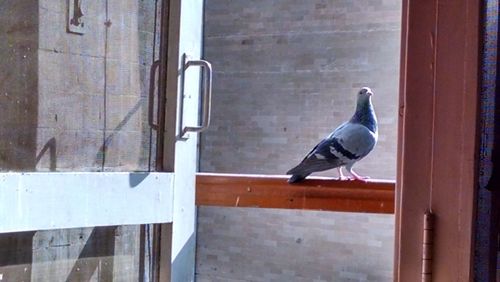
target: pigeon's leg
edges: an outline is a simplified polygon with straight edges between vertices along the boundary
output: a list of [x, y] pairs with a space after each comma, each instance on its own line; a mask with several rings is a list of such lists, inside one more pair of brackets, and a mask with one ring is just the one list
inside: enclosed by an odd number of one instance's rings
[[339, 176], [339, 180], [348, 180], [349, 178], [344, 176], [342, 171], [342, 167], [340, 166], [336, 169], [338, 169]]

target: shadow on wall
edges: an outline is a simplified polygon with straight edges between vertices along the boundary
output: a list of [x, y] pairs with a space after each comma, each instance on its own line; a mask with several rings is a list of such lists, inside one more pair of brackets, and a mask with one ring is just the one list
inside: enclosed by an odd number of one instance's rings
[[24, 233], [6, 234], [0, 234], [0, 278], [4, 281], [31, 281], [31, 270], [33, 258], [33, 237], [36, 232], [22, 232]]
[[[66, 281], [90, 281], [96, 274], [101, 281], [113, 281], [113, 262], [115, 251], [115, 241], [116, 227], [99, 227], [92, 230], [90, 234], [85, 234], [85, 230], [81, 229], [78, 236], [70, 236], [69, 230], [29, 232], [6, 234], [0, 234], [0, 275], [3, 281], [29, 281], [33, 280], [44, 281], [53, 281], [52, 279], [67, 276]], [[80, 252], [78, 256], [70, 264], [64, 255], [68, 249], [70, 253]], [[48, 261], [59, 266], [56, 268], [47, 266]]]
[[113, 258], [115, 254], [115, 242], [114, 238], [116, 230], [116, 227], [101, 227], [99, 228], [94, 228], [92, 232], [80, 253], [70, 272], [66, 281], [90, 281], [95, 272], [99, 271], [99, 280], [104, 281], [113, 281]]
[[1, 73], [0, 81], [0, 170], [34, 170], [36, 162], [36, 129], [38, 114], [38, 79], [37, 42], [35, 36], [38, 32], [38, 23], [34, 20], [38, 18], [38, 7], [26, 1], [1, 1], [0, 6], [0, 53], [2, 57], [0, 64]]
[[151, 226], [120, 226], [88, 228], [83, 228], [0, 234], [0, 281], [132, 281], [147, 281], [152, 276], [151, 259]]

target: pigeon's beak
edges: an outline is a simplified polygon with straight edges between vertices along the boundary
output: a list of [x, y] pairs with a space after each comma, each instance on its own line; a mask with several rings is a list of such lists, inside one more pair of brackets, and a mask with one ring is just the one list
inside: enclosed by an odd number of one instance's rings
[[371, 91], [367, 91], [367, 95], [370, 96], [374, 95], [373, 94], [373, 92]]

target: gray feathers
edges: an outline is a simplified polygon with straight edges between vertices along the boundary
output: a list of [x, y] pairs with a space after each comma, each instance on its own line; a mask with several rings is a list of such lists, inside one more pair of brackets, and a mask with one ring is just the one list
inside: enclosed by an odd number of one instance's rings
[[344, 123], [334, 130], [328, 137], [324, 139], [309, 152], [300, 164], [288, 171], [287, 174], [292, 174], [289, 180], [290, 183], [298, 182], [302, 180], [310, 174], [316, 172], [344, 166], [357, 179], [361, 179], [352, 169], [353, 164], [366, 156], [374, 147], [378, 138], [378, 130], [377, 121], [371, 100], [372, 92], [370, 88], [364, 87], [358, 93], [356, 108], [355, 113], [349, 121]]

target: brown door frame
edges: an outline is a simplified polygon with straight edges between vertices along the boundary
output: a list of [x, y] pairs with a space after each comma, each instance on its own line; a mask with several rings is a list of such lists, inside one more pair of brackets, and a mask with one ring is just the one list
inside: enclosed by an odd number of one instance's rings
[[432, 250], [432, 281], [472, 281], [473, 229], [476, 176], [476, 131], [478, 98], [480, 1], [468, 0], [434, 0], [430, 1], [403, 0], [402, 54], [401, 64], [400, 113], [398, 149], [398, 173], [396, 189], [396, 220], [395, 281], [422, 281], [423, 214], [430, 209], [435, 216], [435, 225]]

